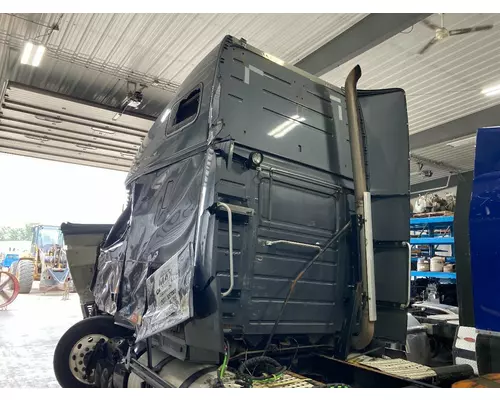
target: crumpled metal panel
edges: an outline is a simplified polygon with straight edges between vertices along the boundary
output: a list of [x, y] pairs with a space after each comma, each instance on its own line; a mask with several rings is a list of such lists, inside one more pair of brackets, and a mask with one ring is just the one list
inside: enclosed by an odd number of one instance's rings
[[98, 261], [98, 271], [93, 289], [96, 305], [102, 310], [112, 315], [116, 314], [117, 308], [117, 302], [125, 257], [126, 242], [120, 242], [108, 249], [101, 251]]
[[[133, 207], [130, 228], [127, 234], [127, 242], [126, 259], [123, 274], [123, 283], [121, 287], [121, 303], [123, 307], [119, 310], [118, 315], [126, 319], [134, 325], [140, 327], [148, 302], [146, 287], [146, 278], [157, 271], [176, 254], [188, 244], [194, 246], [196, 224], [198, 215], [202, 178], [205, 165], [205, 152], [194, 155], [182, 161], [152, 173], [141, 176], [134, 183]], [[144, 336], [149, 336], [149, 331], [146, 327], [144, 332], [139, 328], [139, 332]], [[183, 282], [190, 283], [192, 278], [186, 276]], [[152, 298], [151, 305], [157, 307], [156, 303]], [[188, 313], [192, 316], [192, 306]], [[191, 272], [194, 264], [191, 262]]]

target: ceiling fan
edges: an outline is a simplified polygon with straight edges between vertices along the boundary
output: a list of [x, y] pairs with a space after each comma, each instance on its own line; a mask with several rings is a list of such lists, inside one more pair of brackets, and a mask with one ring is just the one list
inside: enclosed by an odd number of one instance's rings
[[441, 20], [441, 25], [440, 27], [427, 20], [422, 21], [424, 25], [431, 29], [435, 31], [435, 36], [419, 51], [419, 55], [425, 53], [430, 47], [438, 42], [447, 38], [453, 36], [476, 32], [489, 30], [493, 28], [493, 25], [482, 25], [471, 27], [458, 29], [448, 30], [444, 25], [444, 14], [440, 14]]

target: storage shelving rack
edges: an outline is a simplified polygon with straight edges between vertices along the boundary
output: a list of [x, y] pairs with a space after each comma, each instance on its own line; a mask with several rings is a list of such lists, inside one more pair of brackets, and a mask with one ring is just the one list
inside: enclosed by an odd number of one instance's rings
[[[418, 258], [425, 257], [429, 259], [435, 256], [440, 256], [440, 253], [449, 252], [449, 250], [440, 248], [440, 246], [449, 245], [451, 249], [451, 255], [445, 256], [445, 262], [455, 264], [455, 258], [454, 233], [453, 227], [454, 215], [443, 215], [441, 216], [435, 216], [415, 217], [410, 219], [410, 243], [412, 247], [412, 252], [418, 246], [421, 255], [415, 256], [412, 255], [412, 263], [417, 261]], [[421, 277], [456, 280], [456, 272], [433, 272], [411, 271], [411, 277]]]

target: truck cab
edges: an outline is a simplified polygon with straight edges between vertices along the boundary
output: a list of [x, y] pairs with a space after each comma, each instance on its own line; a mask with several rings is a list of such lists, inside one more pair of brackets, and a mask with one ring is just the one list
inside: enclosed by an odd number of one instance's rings
[[[54, 360], [56, 376], [63, 387], [89, 387], [98, 384], [133, 387], [228, 386], [258, 382], [308, 365], [311, 354], [325, 359], [346, 360], [349, 354], [381, 348], [401, 349], [405, 345], [409, 296], [409, 147], [405, 93], [400, 89], [360, 91], [355, 88], [362, 71], [357, 66], [346, 79], [346, 88], [335, 87], [249, 45], [246, 41], [227, 36], [189, 75], [147, 134], [126, 179], [130, 202], [114, 225], [62, 225], [72, 275], [86, 318], [67, 332], [57, 347]], [[91, 339], [80, 365], [70, 360], [80, 355], [78, 344]], [[248, 376], [247, 360], [261, 376]], [[291, 366], [285, 369], [281, 355], [286, 355]]]

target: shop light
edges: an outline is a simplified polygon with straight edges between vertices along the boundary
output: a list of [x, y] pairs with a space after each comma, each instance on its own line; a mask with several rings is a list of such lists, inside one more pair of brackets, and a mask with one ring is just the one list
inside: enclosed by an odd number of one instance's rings
[[20, 62], [21, 64], [30, 65], [36, 67], [38, 67], [40, 64], [46, 49], [43, 45], [35, 45], [30, 42], [26, 42], [23, 51]]
[[489, 88], [484, 89], [481, 93], [486, 96], [490, 97], [491, 96], [500, 95], [500, 85], [496, 85]]

